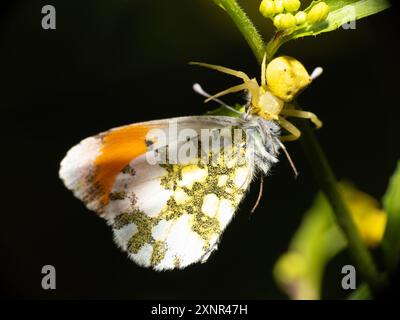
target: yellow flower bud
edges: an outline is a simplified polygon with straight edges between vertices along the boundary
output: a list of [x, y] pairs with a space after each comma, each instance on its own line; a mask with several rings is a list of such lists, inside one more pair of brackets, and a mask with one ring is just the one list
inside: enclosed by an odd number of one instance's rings
[[371, 208], [366, 212], [356, 212], [359, 208], [356, 206], [350, 205], [349, 207], [351, 211], [356, 226], [359, 231], [362, 238], [367, 245], [371, 247], [376, 247], [382, 240], [384, 234], [385, 228], [387, 221], [387, 215], [383, 210]]
[[311, 8], [310, 12], [308, 13], [307, 20], [309, 24], [313, 24], [325, 20], [329, 13], [330, 8], [329, 7], [325, 2], [320, 2]]
[[294, 16], [290, 13], [285, 13], [287, 14], [281, 14], [277, 15], [274, 19], [274, 23], [275, 27], [279, 30], [288, 29], [293, 27], [296, 26], [296, 20]]
[[284, 11], [283, 0], [277, 0], [273, 1], [275, 2], [275, 14], [282, 13]]
[[300, 25], [306, 22], [307, 18], [307, 14], [305, 12], [301, 11], [300, 11], [298, 12], [297, 12], [295, 16], [297, 26], [298, 25]]
[[275, 27], [279, 30], [281, 29], [281, 20], [284, 16], [284, 14], [279, 14], [275, 16], [273, 22]]
[[362, 238], [367, 245], [371, 247], [376, 247], [381, 241], [383, 237], [387, 221], [387, 214], [379, 208], [380, 206], [379, 202], [371, 196], [344, 183], [341, 187], [341, 191], [357, 228]]
[[299, 0], [283, 0], [283, 5], [286, 11], [290, 12], [294, 12], [298, 10], [299, 9], [301, 4]]
[[272, 17], [275, 13], [275, 2], [272, 0], [263, 0], [260, 5], [259, 10], [262, 15], [267, 18], [270, 17]]

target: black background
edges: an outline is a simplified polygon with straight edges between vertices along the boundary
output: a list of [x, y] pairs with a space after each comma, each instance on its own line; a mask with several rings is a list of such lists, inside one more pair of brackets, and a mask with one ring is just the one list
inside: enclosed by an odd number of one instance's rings
[[[145, 1], [128, 0], [42, 1], [2, 1], [0, 25], [0, 102], [2, 138], [1, 153], [0, 291], [4, 298], [134, 298], [277, 299], [285, 297], [275, 285], [271, 273], [274, 262], [285, 250], [305, 211], [310, 205], [318, 189], [298, 142], [288, 144], [288, 148], [301, 174], [296, 181], [284, 159], [267, 179], [262, 202], [250, 219], [249, 212], [257, 197], [258, 185], [254, 183], [238, 214], [225, 233], [219, 251], [204, 265], [197, 264], [181, 271], [159, 273], [138, 267], [114, 246], [110, 228], [94, 214], [89, 211], [65, 189], [58, 177], [59, 163], [69, 148], [84, 138], [112, 127], [135, 122], [176, 116], [201, 114], [215, 105], [206, 105], [190, 88], [195, 81], [213, 93], [238, 82], [228, 76], [189, 66], [188, 61], [203, 61], [228, 66], [258, 76], [259, 68], [246, 44], [227, 15], [209, 0]], [[282, 47], [280, 52], [294, 56], [309, 69], [322, 65], [326, 73], [300, 96], [300, 103], [324, 120], [324, 126], [317, 135], [339, 178], [353, 181], [358, 187], [380, 199], [399, 158], [399, 90], [398, 7], [357, 22], [357, 30], [340, 30], [312, 38], [294, 41]], [[329, 265], [324, 281], [323, 298], [342, 298], [346, 294], [340, 287], [340, 266], [351, 261], [345, 253]], [[261, 18], [257, 11], [259, 0], [240, 1], [266, 37], [272, 33], [271, 23]], [[57, 272], [57, 290], [44, 291], [41, 287], [41, 267], [47, 264], [55, 265]], [[57, 12], [57, 30], [41, 29], [41, 7], [46, 4], [55, 5]]]

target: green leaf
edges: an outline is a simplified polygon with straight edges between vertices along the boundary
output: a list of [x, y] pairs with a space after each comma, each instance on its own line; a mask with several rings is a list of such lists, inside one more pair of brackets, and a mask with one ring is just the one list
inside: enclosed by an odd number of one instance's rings
[[390, 180], [388, 188], [383, 198], [383, 204], [388, 216], [387, 226], [385, 232], [382, 244], [385, 259], [389, 272], [393, 272], [399, 264], [400, 258], [400, 162], [398, 162], [397, 168]]
[[[207, 112], [206, 114], [209, 115], [219, 115], [223, 116], [240, 117], [240, 114], [229, 109], [223, 106], [222, 106], [218, 108]], [[233, 107], [233, 108], [239, 112], [243, 112], [245, 111], [243, 106], [242, 106], [238, 104]]]
[[[306, 212], [298, 229], [292, 239], [288, 251], [281, 255], [274, 267], [274, 276], [277, 283], [292, 299], [320, 299], [322, 281], [326, 266], [336, 255], [348, 246], [348, 242], [342, 231], [336, 224], [334, 218], [334, 213], [326, 197], [320, 192], [316, 197], [310, 209]], [[365, 242], [370, 241], [377, 236], [376, 229], [379, 228], [379, 242], [382, 238], [383, 226], [376, 222], [381, 219], [380, 215], [387, 216], [382, 211], [377, 209], [378, 201], [346, 182], [341, 182], [337, 187], [350, 210], [351, 216], [360, 234], [368, 237], [363, 238]], [[350, 295], [348, 299], [364, 299], [371, 298], [371, 293], [366, 283], [358, 292]]]
[[[346, 23], [372, 15], [390, 7], [389, 1], [384, 0], [324, 0], [330, 7], [330, 12], [326, 20], [312, 25], [301, 26], [293, 32], [285, 36], [284, 41], [307, 36], [315, 36], [321, 33], [335, 30]], [[314, 4], [321, 1], [314, 1], [307, 9], [303, 10], [308, 12]]]
[[362, 283], [357, 289], [348, 296], [347, 300], [368, 300], [372, 299], [371, 291], [366, 283]]
[[332, 211], [330, 206], [325, 197], [320, 192], [316, 197], [311, 207], [305, 214], [299, 227], [290, 243], [289, 250], [280, 256], [275, 265], [274, 270], [274, 277], [279, 287], [286, 292], [289, 298], [297, 300], [313, 300], [321, 298], [321, 291], [322, 281], [326, 265], [332, 258], [346, 247], [346, 240], [339, 228], [335, 225]]

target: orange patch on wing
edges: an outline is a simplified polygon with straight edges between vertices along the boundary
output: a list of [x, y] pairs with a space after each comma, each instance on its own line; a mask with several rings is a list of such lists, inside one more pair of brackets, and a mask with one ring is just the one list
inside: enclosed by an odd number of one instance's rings
[[150, 128], [146, 126], [136, 125], [132, 125], [113, 130], [109, 132], [103, 137], [101, 150], [95, 161], [96, 169], [95, 182], [100, 188], [102, 196], [100, 200], [103, 205], [107, 204], [109, 201], [109, 195], [116, 177], [123, 168], [131, 162], [135, 158], [143, 154], [147, 151], [146, 136]]

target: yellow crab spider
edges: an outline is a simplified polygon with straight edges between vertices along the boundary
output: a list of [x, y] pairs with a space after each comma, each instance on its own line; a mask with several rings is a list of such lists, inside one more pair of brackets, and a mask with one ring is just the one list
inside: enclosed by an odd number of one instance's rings
[[255, 78], [251, 78], [243, 72], [220, 66], [205, 63], [195, 62], [190, 63], [215, 70], [243, 79], [243, 83], [229, 88], [214, 95], [206, 99], [205, 102], [212, 100], [227, 94], [244, 90], [248, 90], [250, 97], [248, 113], [260, 116], [267, 120], [276, 121], [290, 134], [282, 137], [282, 141], [292, 141], [298, 139], [302, 133], [290, 122], [285, 118], [294, 117], [308, 119], [318, 128], [322, 127], [322, 123], [314, 113], [306, 111], [297, 110], [291, 102], [298, 93], [306, 87], [318, 76], [322, 73], [322, 68], [317, 68], [310, 76], [303, 65], [297, 60], [288, 56], [281, 56], [274, 59], [266, 66], [266, 57], [264, 56], [261, 68], [261, 84], [260, 86]]

